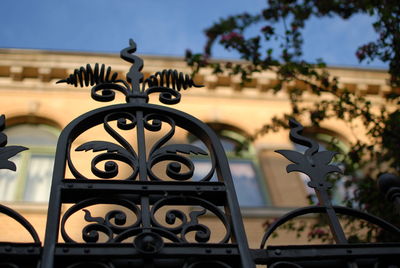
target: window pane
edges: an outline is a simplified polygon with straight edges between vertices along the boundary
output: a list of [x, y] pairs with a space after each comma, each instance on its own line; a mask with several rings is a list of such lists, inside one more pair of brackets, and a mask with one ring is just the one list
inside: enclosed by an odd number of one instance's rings
[[8, 137], [8, 145], [14, 144], [18, 145], [33, 146], [39, 147], [44, 146], [46, 147], [51, 146], [56, 146], [57, 140], [57, 134], [53, 133], [55, 132], [54, 128], [44, 125], [22, 124], [21, 125], [13, 126], [6, 129], [5, 132]]
[[[15, 200], [17, 188], [18, 188], [18, 174], [15, 172], [11, 170], [2, 169], [1, 171], [0, 169], [0, 200], [3, 201], [11, 201]], [[9, 159], [11, 161], [15, 163], [17, 167], [19, 167], [21, 162], [21, 155], [17, 155]]]
[[8, 138], [8, 145], [21, 145], [27, 147], [29, 150], [22, 152], [18, 154], [20, 161], [16, 162], [17, 168], [17, 172], [8, 172], [6, 178], [15, 178], [14, 183], [8, 185], [3, 181], [6, 190], [1, 189], [0, 193], [3, 192], [3, 196], [9, 201], [47, 202], [49, 196], [54, 158], [54, 153], [58, 135], [58, 130], [53, 127], [47, 125], [33, 124], [19, 124], [8, 128], [4, 131]]
[[29, 173], [28, 173], [25, 190], [24, 197], [24, 201], [37, 202], [48, 202], [50, 190], [52, 173], [54, 162], [54, 157], [51, 155], [32, 155], [28, 167]]
[[[266, 205], [264, 198], [263, 199], [262, 187], [259, 182], [255, 168], [251, 160], [243, 159], [229, 159], [229, 164], [235, 188], [239, 203], [241, 207], [261, 207]], [[199, 180], [205, 176], [209, 171], [211, 167], [211, 163], [205, 160], [198, 159], [194, 161], [195, 165], [194, 180]], [[216, 181], [216, 176], [214, 175], [211, 181]]]

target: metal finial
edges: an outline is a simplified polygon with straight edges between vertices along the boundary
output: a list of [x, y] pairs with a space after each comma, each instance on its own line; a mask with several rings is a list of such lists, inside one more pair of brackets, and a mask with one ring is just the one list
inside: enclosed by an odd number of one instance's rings
[[320, 205], [325, 208], [330, 228], [337, 243], [347, 243], [346, 237], [333, 207], [327, 190], [333, 186], [326, 179], [326, 175], [333, 172], [343, 173], [337, 166], [329, 164], [337, 152], [325, 151], [318, 152], [319, 146], [317, 142], [301, 135], [304, 127], [294, 119], [290, 119], [289, 124], [291, 128], [290, 135], [291, 140], [296, 143], [308, 147], [304, 154], [291, 150], [279, 150], [275, 151], [294, 163], [287, 166], [287, 172], [289, 173], [295, 171], [301, 172], [309, 176], [310, 181], [307, 185], [315, 189]]
[[180, 102], [181, 95], [179, 91], [182, 89], [187, 89], [193, 87], [202, 87], [201, 85], [197, 85], [190, 76], [176, 70], [166, 69], [152, 75], [145, 80], [142, 72], [143, 66], [143, 60], [138, 56], [134, 55], [137, 49], [136, 43], [130, 38], [129, 46], [121, 50], [120, 54], [121, 58], [128, 62], [133, 63], [126, 75], [126, 80], [117, 79], [118, 74], [116, 71], [112, 74], [111, 67], [106, 68], [103, 63], [100, 68], [96, 62], [94, 69], [88, 64], [84, 67], [77, 68], [68, 78], [60, 80], [56, 83], [67, 83], [76, 87], [93, 86], [91, 92], [92, 98], [98, 101], [105, 102], [111, 101], [115, 99], [115, 90], [125, 94], [127, 102], [143, 101], [148, 102], [150, 93], [159, 93], [159, 98], [160, 102], [170, 105], [175, 104]]

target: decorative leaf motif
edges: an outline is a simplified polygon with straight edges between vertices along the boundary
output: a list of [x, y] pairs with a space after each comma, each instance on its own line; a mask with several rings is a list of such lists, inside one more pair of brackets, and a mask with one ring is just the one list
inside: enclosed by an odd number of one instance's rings
[[288, 173], [296, 171], [305, 173], [304, 168], [301, 167], [303, 166], [296, 164], [289, 164], [286, 168], [287, 173]]
[[207, 155], [209, 154], [197, 146], [186, 144], [175, 144], [173, 145], [168, 145], [158, 149], [154, 155], [157, 155], [166, 153], [170, 153], [175, 154], [178, 152], [186, 154], [188, 154], [192, 153], [196, 155], [200, 154], [203, 155]]
[[[4, 133], [0, 133], [0, 169], [8, 169], [14, 171], [16, 171], [16, 166], [13, 162], [8, 160], [10, 158], [14, 156], [20, 152], [26, 150], [28, 150], [28, 148], [21, 146], [10, 146], [4, 147], [7, 143], [7, 137]], [[1, 114], [0, 119], [0, 131], [3, 131], [5, 128], [5, 116]]]
[[331, 162], [333, 158], [337, 153], [338, 152], [326, 151], [323, 151], [315, 153], [312, 157], [313, 160], [316, 165], [327, 165]]
[[277, 150], [274, 152], [276, 152], [282, 155], [290, 161], [291, 161], [294, 163], [301, 163], [305, 161], [305, 157], [304, 154], [300, 153], [296, 151], [288, 150]]
[[83, 144], [76, 148], [75, 151], [86, 151], [93, 150], [93, 152], [106, 151], [110, 153], [117, 152], [115, 153], [121, 154], [129, 158], [132, 158], [132, 155], [128, 153], [126, 149], [121, 146], [118, 145], [110, 142], [102, 141], [91, 141]]
[[28, 150], [28, 148], [21, 146], [7, 146], [9, 147], [0, 148], [0, 169], [8, 169], [14, 171], [16, 171], [16, 165], [12, 162], [8, 160], [10, 158], [14, 156], [20, 152], [26, 150]]

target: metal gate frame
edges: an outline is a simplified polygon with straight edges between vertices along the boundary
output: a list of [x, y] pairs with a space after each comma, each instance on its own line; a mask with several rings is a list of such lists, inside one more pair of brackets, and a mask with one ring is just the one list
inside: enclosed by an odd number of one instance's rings
[[[289, 150], [276, 151], [294, 163], [287, 166], [287, 172], [297, 171], [308, 175], [311, 179], [308, 186], [314, 188], [321, 204], [297, 209], [285, 215], [269, 226], [261, 242], [260, 249], [250, 249], [246, 238], [240, 210], [226, 156], [217, 135], [204, 123], [185, 113], [165, 106], [148, 103], [150, 94], [159, 94], [159, 102], [168, 105], [179, 103], [181, 98], [180, 90], [199, 86], [188, 76], [173, 70], [164, 70], [144, 79], [142, 74], [143, 60], [134, 54], [137, 45], [131, 39], [129, 46], [121, 51], [121, 58], [133, 64], [124, 80], [103, 65], [81, 67], [67, 78], [58, 82], [79, 86], [92, 86], [91, 95], [96, 101], [107, 102], [114, 100], [116, 90], [126, 96], [126, 103], [103, 107], [84, 114], [72, 121], [62, 132], [58, 142], [47, 219], [45, 238], [43, 247], [33, 226], [18, 213], [0, 204], [0, 212], [14, 219], [28, 231], [33, 239], [32, 243], [0, 242], [0, 267], [78, 268], [83, 267], [184, 267], [188, 268], [205, 267], [254, 267], [258, 264], [276, 268], [289, 267], [400, 267], [400, 244], [349, 244], [338, 218], [337, 214], [353, 216], [368, 221], [396, 234], [400, 234], [399, 228], [375, 216], [350, 208], [332, 205], [327, 190], [333, 186], [326, 179], [327, 174], [342, 171], [330, 163], [335, 153], [329, 151], [319, 152], [318, 143], [301, 135], [303, 128], [296, 120], [290, 119], [290, 137], [292, 141], [308, 148], [304, 154]], [[311, 213], [321, 213], [326, 215], [336, 245], [267, 246], [269, 238], [279, 226], [294, 218]], [[15, 170], [15, 165], [7, 159], [28, 148], [18, 146], [7, 146], [7, 137], [0, 132], [0, 168]], [[100, 152], [93, 157], [90, 169], [96, 178], [85, 176], [73, 162], [72, 150]], [[66, 227], [69, 218], [78, 211], [84, 211], [87, 224], [81, 231], [83, 242], [77, 242], [70, 236]], [[218, 242], [210, 242], [211, 229], [198, 221], [205, 213], [213, 214], [225, 228], [225, 235]], [[102, 126], [115, 142], [92, 140], [75, 147], [74, 143], [79, 136], [95, 126]], [[177, 126], [195, 136], [205, 144], [206, 150], [191, 144], [170, 144]], [[97, 204], [105, 204], [122, 206], [136, 217], [134, 222], [128, 224], [126, 212], [121, 210], [110, 210], [102, 217], [93, 217], [87, 208]], [[191, 155], [202, 155], [208, 158], [211, 164], [210, 170], [200, 181], [193, 181], [194, 165]], [[386, 189], [392, 199], [400, 198], [399, 189], [391, 176]], [[146, 146], [146, 133], [161, 133], [162, 128], [168, 128], [152, 146]], [[117, 177], [120, 162], [130, 167], [131, 172], [125, 179], [109, 180]], [[166, 213], [166, 223], [160, 223], [155, 215], [161, 208], [168, 206], [176, 206]], [[118, 131], [135, 131], [137, 149]], [[153, 167], [162, 162], [167, 162], [163, 177], [153, 172]], [[4, 130], [6, 120], [3, 115], [0, 119], [0, 131]], [[197, 207], [188, 213], [179, 209], [183, 206]], [[62, 204], [71, 204], [68, 210], [61, 213]], [[71, 178], [64, 177], [67, 169], [73, 174]], [[219, 181], [210, 181], [215, 173]], [[107, 241], [99, 242], [100, 233]], [[195, 236], [191, 239], [187, 238], [190, 233]], [[97, 167], [104, 163], [103, 170]], [[124, 243], [129, 238], [134, 242]]]

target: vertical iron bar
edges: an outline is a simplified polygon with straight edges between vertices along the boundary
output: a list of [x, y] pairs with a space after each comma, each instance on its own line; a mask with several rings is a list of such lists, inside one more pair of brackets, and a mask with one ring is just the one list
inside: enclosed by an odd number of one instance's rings
[[[136, 111], [137, 125], [137, 141], [138, 147], [139, 169], [139, 181], [148, 181], [147, 174], [147, 162], [146, 147], [144, 130], [143, 111]], [[146, 192], [147, 192], [144, 187], [141, 196], [141, 215], [143, 232], [150, 232], [149, 228], [151, 227], [151, 222], [150, 207], [149, 198]], [[152, 268], [154, 267], [152, 259], [144, 258], [144, 268]]]
[[68, 137], [69, 136], [65, 137], [65, 132], [61, 134], [61, 135], [57, 144], [57, 148], [53, 173], [51, 190], [50, 195], [48, 209], [44, 243], [43, 250], [40, 267], [43, 268], [54, 268], [54, 254], [56, 243], [57, 245], [60, 220], [60, 214], [62, 202], [61, 197], [61, 181], [65, 176], [65, 168], [68, 151], [69, 150]]
[[[255, 268], [255, 264], [252, 256], [251, 255], [245, 231], [238, 201], [231, 174], [230, 173], [229, 164], [225, 156], [219, 153], [224, 152], [222, 148], [216, 148], [216, 150], [214, 153], [217, 159], [217, 165], [221, 165], [221, 174], [218, 174], [218, 176], [222, 176], [226, 189], [227, 202], [228, 204], [225, 208], [225, 212], [230, 220], [231, 225], [233, 234], [232, 241], [233, 243], [237, 243], [240, 253], [241, 263], [243, 268]], [[217, 147], [222, 146], [220, 143], [217, 142], [213, 144]], [[219, 171], [218, 167], [216, 170]]]
[[332, 233], [337, 244], [346, 244], [348, 243], [346, 238], [342, 227], [331, 203], [328, 194], [326, 190], [320, 191], [319, 189], [315, 189], [316, 191], [317, 196], [321, 203], [325, 208], [327, 213], [329, 226]]
[[[145, 139], [144, 128], [143, 115], [143, 111], [137, 111], [136, 115], [137, 119], [137, 139], [138, 147], [139, 169], [139, 181], [148, 181], [147, 174], [147, 161], [146, 150]], [[149, 199], [146, 193], [146, 188], [144, 188], [141, 197], [142, 224], [143, 228], [147, 228], [151, 227], [150, 218], [149, 203]], [[147, 186], [142, 186], [145, 187]]]

